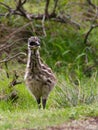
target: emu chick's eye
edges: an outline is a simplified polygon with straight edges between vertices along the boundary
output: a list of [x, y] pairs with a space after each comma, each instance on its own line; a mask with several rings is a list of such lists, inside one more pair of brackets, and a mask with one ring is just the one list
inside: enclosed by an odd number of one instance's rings
[[34, 42], [30, 42], [29, 45], [33, 46], [34, 45], [38, 45]]

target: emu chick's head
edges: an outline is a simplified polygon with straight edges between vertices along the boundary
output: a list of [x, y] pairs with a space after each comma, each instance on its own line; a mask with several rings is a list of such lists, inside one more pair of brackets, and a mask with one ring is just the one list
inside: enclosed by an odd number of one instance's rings
[[34, 36], [33, 36], [29, 38], [28, 41], [28, 47], [33, 50], [38, 49], [40, 46], [40, 39], [38, 37]]

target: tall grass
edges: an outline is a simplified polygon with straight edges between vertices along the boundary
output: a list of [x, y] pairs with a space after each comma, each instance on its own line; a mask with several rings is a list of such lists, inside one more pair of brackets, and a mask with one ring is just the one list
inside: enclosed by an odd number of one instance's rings
[[[58, 73], [59, 74], [56, 74], [58, 80], [57, 84], [52, 92], [49, 97], [47, 104], [47, 109], [54, 108], [64, 108], [68, 107], [81, 105], [86, 104], [91, 104], [98, 101], [98, 84], [97, 82], [98, 78], [97, 74], [98, 75], [97, 71], [95, 72], [94, 72], [90, 78], [89, 78], [85, 76], [81, 78], [83, 79], [79, 79], [77, 75], [74, 75], [74, 79], [71, 74], [66, 76], [66, 75]], [[26, 87], [24, 83], [24, 81], [22, 84], [14, 86], [14, 89], [17, 91], [18, 95], [18, 99], [14, 102], [10, 100], [8, 101], [0, 101], [0, 109], [7, 110], [7, 109], [12, 110], [19, 110], [23, 109], [25, 110], [31, 108], [37, 108], [37, 104], [35, 98], [31, 96]], [[11, 93], [10, 92], [8, 86], [8, 85], [12, 80], [12, 78], [8, 79], [5, 74], [7, 73], [3, 72], [2, 73], [2, 77], [0, 77], [0, 95], [7, 94]], [[22, 80], [23, 82], [23, 74], [22, 74], [19, 80]], [[21, 74], [21, 71], [20, 72]]]
[[97, 84], [98, 75], [97, 77], [98, 73], [96, 72], [91, 76], [93, 77], [89, 78], [86, 77], [80, 80], [78, 78], [72, 81], [72, 79], [64, 77], [64, 75], [62, 79], [59, 75], [59, 79], [58, 84], [55, 90], [56, 95], [54, 99], [55, 100], [58, 107], [68, 107], [86, 104], [91, 104], [95, 102], [98, 102], [98, 82]]

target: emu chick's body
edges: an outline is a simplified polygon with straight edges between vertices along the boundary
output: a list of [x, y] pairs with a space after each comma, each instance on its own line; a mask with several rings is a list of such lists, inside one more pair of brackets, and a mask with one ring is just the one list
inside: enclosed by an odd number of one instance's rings
[[34, 95], [39, 106], [40, 109], [41, 105], [41, 100], [42, 98], [42, 102], [43, 108], [45, 108], [47, 99], [49, 94], [55, 85], [56, 83], [56, 79], [52, 71], [47, 65], [43, 64], [40, 58], [39, 49], [39, 45], [36, 46], [36, 43], [38, 43], [38, 38], [36, 37], [31, 37], [30, 39], [29, 37], [28, 48], [28, 58], [26, 72], [25, 77], [25, 81], [28, 88], [32, 95]]

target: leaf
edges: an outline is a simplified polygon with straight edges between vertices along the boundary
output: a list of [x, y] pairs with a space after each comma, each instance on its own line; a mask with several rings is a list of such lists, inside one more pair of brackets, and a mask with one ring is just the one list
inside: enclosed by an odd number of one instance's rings
[[79, 55], [78, 55], [75, 60], [75, 61], [81, 58], [81, 57], [86, 55], [87, 54], [83, 53]]
[[63, 56], [70, 52], [70, 50], [65, 51], [62, 55], [63, 55]]

